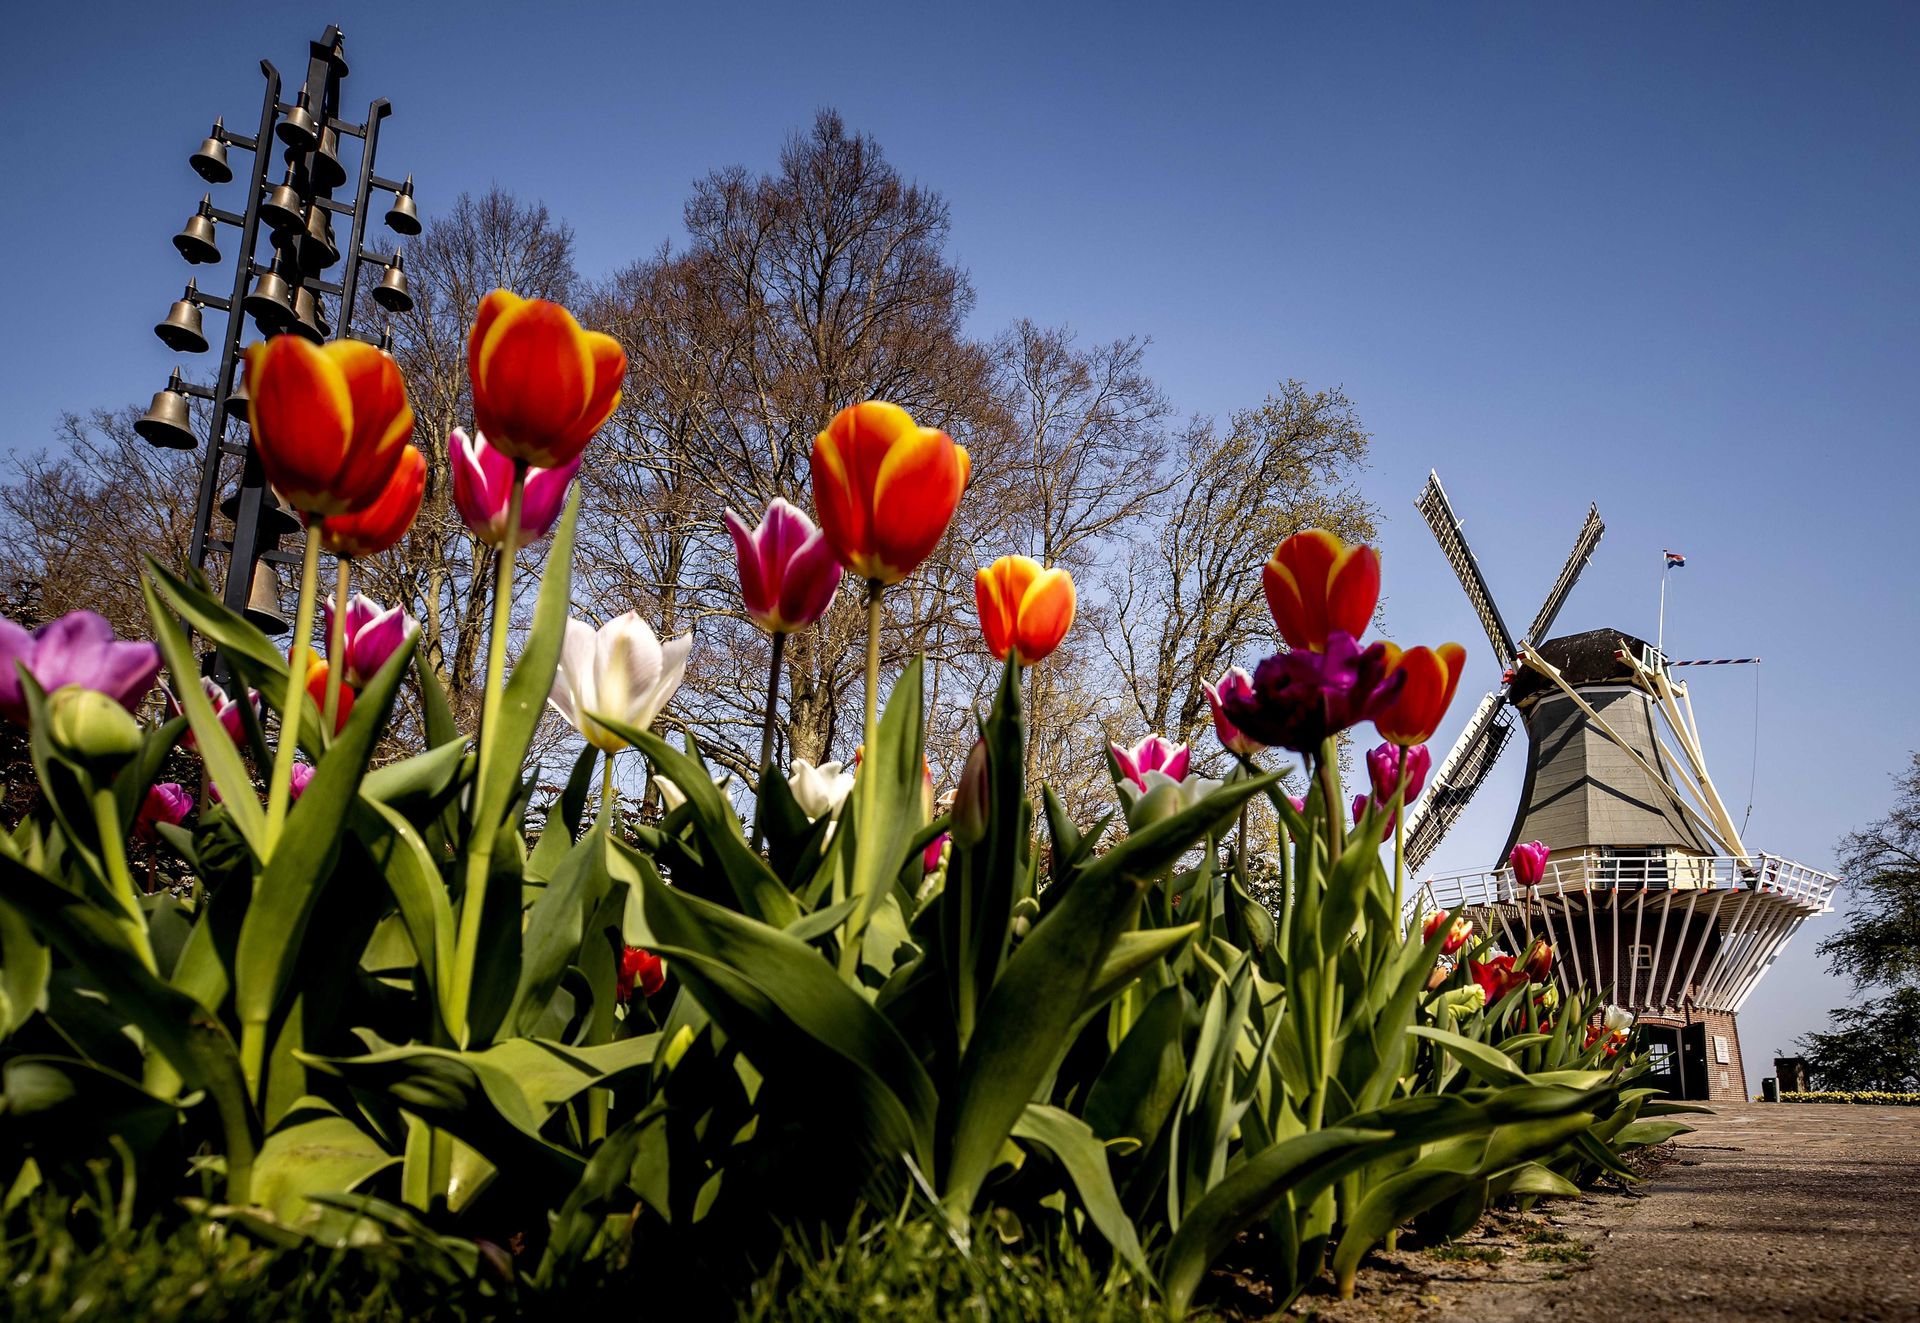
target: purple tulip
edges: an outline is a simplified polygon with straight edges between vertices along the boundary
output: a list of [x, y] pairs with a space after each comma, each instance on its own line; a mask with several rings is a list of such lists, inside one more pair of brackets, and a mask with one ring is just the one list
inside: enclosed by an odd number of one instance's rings
[[1190, 750], [1186, 744], [1175, 745], [1157, 734], [1147, 736], [1130, 750], [1115, 744], [1110, 745], [1111, 752], [1124, 777], [1144, 792], [1148, 787], [1146, 773], [1157, 770], [1176, 783], [1185, 780], [1190, 760]]
[[[364, 595], [356, 594], [348, 603], [343, 625], [344, 683], [357, 687], [365, 685], [404, 643], [415, 627], [415, 623], [400, 607], [384, 608]], [[333, 636], [334, 601], [331, 594], [323, 604], [326, 633], [329, 642]]]
[[[1384, 805], [1390, 801], [1400, 786], [1402, 750], [1400, 746], [1390, 743], [1383, 743], [1368, 752], [1366, 758], [1374, 799]], [[1422, 791], [1431, 766], [1431, 753], [1425, 744], [1409, 747], [1404, 753], [1406, 782], [1403, 804], [1411, 804]]]
[[179, 825], [193, 809], [192, 795], [179, 783], [167, 782], [155, 784], [150, 788], [136, 817], [135, 832], [142, 837], [151, 837], [156, 824]]
[[1251, 738], [1305, 755], [1317, 751], [1326, 739], [1375, 716], [1396, 698], [1405, 681], [1405, 674], [1390, 667], [1387, 646], [1376, 642], [1362, 653], [1352, 636], [1336, 629], [1329, 634], [1325, 652], [1317, 653], [1303, 648], [1277, 653], [1258, 663], [1250, 695], [1227, 694], [1225, 704], [1229, 719]]
[[1537, 840], [1516, 845], [1509, 855], [1509, 864], [1513, 871], [1517, 884], [1524, 887], [1535, 887], [1543, 880], [1550, 849], [1543, 843]]
[[[449, 436], [452, 499], [464, 523], [479, 541], [496, 547], [504, 543], [515, 463], [496, 449], [478, 431], [471, 437], [462, 429], [455, 429]], [[566, 464], [551, 469], [528, 468], [515, 543], [523, 547], [548, 533], [565, 505], [568, 487], [580, 466], [580, 455]]]
[[296, 761], [291, 769], [290, 784], [290, 800], [298, 801], [316, 771], [312, 764]]
[[769, 633], [789, 633], [817, 622], [830, 607], [842, 577], [842, 568], [826, 538], [802, 510], [783, 499], [774, 498], [757, 528], [749, 529], [744, 520], [729, 510], [722, 517], [735, 544], [742, 597], [750, 620]]
[[70, 685], [105, 693], [131, 712], [154, 686], [161, 663], [158, 647], [149, 642], [117, 641], [110, 623], [94, 612], [77, 609], [30, 632], [6, 617], [0, 617], [0, 714], [24, 726], [28, 713], [16, 666], [21, 663], [47, 694]]
[[1217, 737], [1224, 748], [1233, 753], [1248, 757], [1263, 750], [1266, 746], [1250, 737], [1231, 721], [1224, 710], [1228, 696], [1252, 697], [1252, 677], [1242, 668], [1235, 666], [1227, 669], [1216, 684], [1202, 681], [1201, 687], [1210, 705]]

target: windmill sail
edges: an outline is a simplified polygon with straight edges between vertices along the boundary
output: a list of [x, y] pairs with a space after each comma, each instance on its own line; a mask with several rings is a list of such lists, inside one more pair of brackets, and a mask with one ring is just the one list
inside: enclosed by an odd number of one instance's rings
[[1442, 763], [1429, 788], [1410, 817], [1406, 838], [1407, 860], [1417, 870], [1433, 852], [1491, 772], [1513, 731], [1512, 714], [1503, 691], [1487, 694], [1459, 740]]
[[1449, 563], [1460, 580], [1488, 636], [1502, 670], [1513, 667], [1516, 653], [1513, 641], [1454, 513], [1435, 472], [1430, 472], [1429, 480], [1416, 501], [1416, 506], [1428, 523]]
[[1571, 552], [1556, 581], [1529, 628], [1525, 637], [1528, 642], [1543, 641], [1572, 589], [1575, 585], [1604, 533], [1605, 525], [1598, 513], [1597, 504], [1591, 506]]

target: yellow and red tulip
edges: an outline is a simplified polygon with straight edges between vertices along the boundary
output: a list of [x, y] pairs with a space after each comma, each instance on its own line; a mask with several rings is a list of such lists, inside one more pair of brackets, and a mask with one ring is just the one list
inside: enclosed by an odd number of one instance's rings
[[245, 371], [252, 439], [268, 480], [294, 508], [309, 516], [333, 516], [363, 510], [381, 497], [401, 460], [414, 420], [397, 363], [384, 352], [359, 340], [343, 339], [316, 346], [298, 335], [278, 335], [248, 348]]
[[1056, 649], [1073, 623], [1076, 606], [1075, 586], [1069, 572], [1059, 568], [1043, 568], [1039, 562], [1021, 555], [1008, 555], [977, 571], [975, 581], [976, 601], [983, 637], [995, 658], [1004, 661], [1011, 651], [1022, 665], [1033, 665]]
[[372, 504], [352, 513], [326, 516], [321, 523], [322, 549], [338, 557], [364, 557], [379, 554], [397, 545], [413, 524], [423, 500], [425, 480], [425, 459], [415, 446], [406, 445], [385, 489]]
[[868, 401], [842, 409], [816, 438], [811, 459], [814, 502], [822, 531], [841, 563], [856, 576], [886, 586], [903, 580], [931, 553], [945, 533], [971, 475], [968, 453], [943, 431], [917, 426], [908, 411], [884, 401]]
[[1341, 631], [1356, 638], [1365, 632], [1377, 603], [1380, 583], [1380, 565], [1377, 553], [1366, 545], [1350, 545], [1324, 529], [1308, 529], [1281, 542], [1263, 569], [1263, 587], [1271, 613], [1289, 648], [1325, 651], [1330, 632]]
[[1437, 648], [1417, 647], [1403, 651], [1387, 643], [1392, 670], [1406, 676], [1397, 696], [1373, 721], [1383, 738], [1403, 747], [1423, 744], [1432, 738], [1454, 697], [1465, 663], [1465, 649], [1457, 643], [1446, 643]]
[[625, 350], [608, 334], [583, 330], [568, 309], [547, 300], [526, 299], [498, 288], [483, 298], [469, 337], [468, 360], [476, 428], [503, 455], [536, 468], [557, 468], [574, 459], [617, 407], [626, 366]]
[[[306, 691], [317, 707], [324, 714], [330, 664], [324, 659], [309, 652], [306, 679]], [[337, 735], [344, 728], [350, 715], [354, 701], [354, 688], [342, 682], [339, 689], [338, 705], [333, 733]]]

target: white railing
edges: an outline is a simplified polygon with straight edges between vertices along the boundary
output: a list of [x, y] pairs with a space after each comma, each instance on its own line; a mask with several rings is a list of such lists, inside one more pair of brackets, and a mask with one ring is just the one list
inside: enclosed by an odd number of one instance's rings
[[[1777, 856], [1755, 853], [1744, 860], [1730, 856], [1691, 856], [1674, 853], [1648, 856], [1619, 856], [1590, 852], [1550, 859], [1536, 896], [1602, 891], [1745, 892], [1777, 895], [1812, 913], [1830, 912], [1838, 877]], [[1472, 870], [1425, 879], [1415, 893], [1414, 902], [1430, 910], [1516, 904], [1525, 898], [1509, 867], [1488, 870]]]

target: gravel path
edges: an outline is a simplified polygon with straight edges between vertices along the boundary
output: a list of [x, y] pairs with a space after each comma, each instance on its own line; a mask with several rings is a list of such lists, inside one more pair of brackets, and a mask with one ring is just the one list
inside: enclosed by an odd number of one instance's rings
[[1511, 1280], [1496, 1272], [1443, 1299], [1428, 1298], [1421, 1317], [1489, 1323], [1666, 1323], [1726, 1323], [1773, 1319], [1891, 1322], [1920, 1320], [1920, 1108], [1753, 1104], [1719, 1106], [1714, 1116], [1687, 1117], [1697, 1131], [1678, 1140], [1680, 1160], [1656, 1175], [1644, 1199], [1587, 1201], [1552, 1219], [1593, 1251], [1585, 1268], [1556, 1279]]

